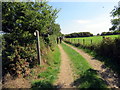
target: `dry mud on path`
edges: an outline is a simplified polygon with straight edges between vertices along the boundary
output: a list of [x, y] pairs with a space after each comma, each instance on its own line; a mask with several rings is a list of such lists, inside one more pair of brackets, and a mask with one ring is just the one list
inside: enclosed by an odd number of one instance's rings
[[109, 68], [108, 68], [100, 61], [89, 55], [80, 49], [77, 48], [71, 45], [64, 43], [65, 44], [70, 47], [76, 51], [87, 60], [90, 65], [91, 65], [94, 70], [97, 70], [98, 73], [101, 77], [106, 83], [108, 86], [108, 88], [120, 88], [120, 77], [114, 72]]
[[72, 88], [71, 84], [72, 84], [74, 80], [73, 75], [72, 69], [70, 65], [70, 59], [69, 58], [61, 46], [62, 45], [58, 45], [59, 49], [61, 53], [61, 61], [60, 72], [58, 76], [58, 80], [55, 82], [55, 86], [56, 84], [58, 88]]

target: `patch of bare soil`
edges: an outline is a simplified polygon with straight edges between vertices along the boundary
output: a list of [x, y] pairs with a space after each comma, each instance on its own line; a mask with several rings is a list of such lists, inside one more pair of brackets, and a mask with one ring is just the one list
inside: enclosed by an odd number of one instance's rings
[[61, 46], [62, 45], [58, 45], [59, 48], [61, 53], [61, 61], [60, 72], [58, 76], [58, 79], [55, 83], [56, 86], [57, 84], [58, 88], [72, 88], [72, 85], [71, 85], [74, 80], [73, 78], [73, 74], [72, 70], [70, 66], [70, 62], [69, 58]]
[[6, 74], [8, 75], [4, 76], [3, 81], [2, 88], [31, 88], [31, 82], [35, 80], [39, 80], [38, 75], [39, 73], [43, 72], [46, 68], [44, 67], [46, 66], [47, 68], [47, 65], [43, 64], [46, 65], [43, 67], [38, 66], [40, 65], [34, 67], [34, 68], [31, 69], [31, 72], [33, 73], [28, 74], [30, 75], [24, 78], [21, 77], [17, 77], [16, 79], [11, 76], [9, 75], [11, 74]]
[[4, 84], [3, 84], [2, 88], [30, 88], [31, 86], [30, 82], [27, 82], [29, 81], [23, 78], [18, 78], [14, 80], [10, 80], [8, 81]]
[[120, 78], [117, 73], [114, 72], [114, 71], [107, 67], [100, 61], [89, 55], [80, 49], [74, 47], [68, 44], [64, 43], [65, 44], [70, 47], [76, 51], [85, 58], [88, 62], [93, 68], [93, 69], [98, 71], [98, 73], [104, 81], [105, 81], [109, 88], [120, 88]]

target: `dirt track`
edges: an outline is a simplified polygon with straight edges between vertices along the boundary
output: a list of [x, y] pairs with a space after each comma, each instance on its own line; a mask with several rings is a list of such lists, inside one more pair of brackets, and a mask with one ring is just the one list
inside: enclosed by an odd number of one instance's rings
[[55, 84], [59, 87], [57, 88], [72, 88], [71, 83], [72, 83], [74, 79], [73, 80], [73, 76], [72, 73], [73, 75], [72, 70], [70, 65], [70, 61], [69, 58], [61, 46], [62, 45], [58, 45], [59, 48], [61, 53], [61, 61], [60, 72], [58, 76], [58, 79]]
[[109, 88], [120, 88], [120, 80], [117, 74], [111, 70], [111, 69], [106, 67], [103, 63], [93, 57], [89, 55], [83, 51], [79, 49], [68, 44], [64, 43], [65, 44], [70, 47], [76, 51], [85, 58], [88, 62], [93, 68], [93, 69], [98, 71], [98, 73], [104, 81], [105, 81]]

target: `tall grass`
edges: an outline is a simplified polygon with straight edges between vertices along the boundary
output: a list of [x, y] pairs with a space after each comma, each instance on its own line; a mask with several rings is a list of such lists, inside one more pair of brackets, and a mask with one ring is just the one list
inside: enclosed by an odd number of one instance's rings
[[57, 75], [59, 71], [60, 67], [60, 52], [58, 46], [57, 48], [56, 46], [54, 51], [50, 51], [46, 57], [46, 58], [48, 61], [49, 65], [45, 71], [41, 73], [38, 74], [38, 76], [39, 80], [36, 80], [32, 82], [32, 87], [33, 89], [40, 88], [54, 88], [53, 84], [56, 79], [57, 79]]
[[81, 55], [71, 48], [64, 44], [62, 44], [62, 46], [65, 51], [68, 55], [69, 56], [72, 63], [73, 68], [74, 72], [77, 76], [75, 76], [76, 80], [74, 81], [72, 85], [73, 85], [79, 88], [106, 88], [107, 86], [103, 80], [99, 77], [96, 70], [92, 69], [92, 68], [89, 64]]

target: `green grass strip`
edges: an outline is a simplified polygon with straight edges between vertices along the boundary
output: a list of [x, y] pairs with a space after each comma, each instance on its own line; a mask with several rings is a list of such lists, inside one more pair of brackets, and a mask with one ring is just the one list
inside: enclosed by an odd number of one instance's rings
[[62, 44], [62, 46], [63, 48], [70, 58], [72, 62], [74, 67], [75, 67], [75, 71], [77, 75], [83, 74], [86, 70], [90, 69], [91, 67], [88, 63], [81, 55], [71, 48], [64, 44]]
[[73, 68], [74, 71], [76, 75], [77, 73], [77, 78], [74, 82], [73, 85], [74, 85], [80, 88], [105, 88], [107, 87], [105, 83], [98, 75], [96, 70], [92, 69], [88, 62], [77, 52], [70, 47], [64, 44], [62, 44], [62, 46], [63, 48], [70, 58], [71, 61], [73, 65], [72, 64]]
[[38, 74], [38, 78], [42, 80], [36, 80], [32, 82], [32, 87], [33, 89], [40, 88], [54, 88], [53, 84], [54, 82], [57, 78], [57, 74], [59, 73], [60, 67], [60, 62], [61, 58], [60, 57], [61, 55], [58, 47], [56, 47], [54, 51], [49, 52], [47, 56], [46, 57], [48, 61], [49, 65], [49, 67], [43, 72]]

